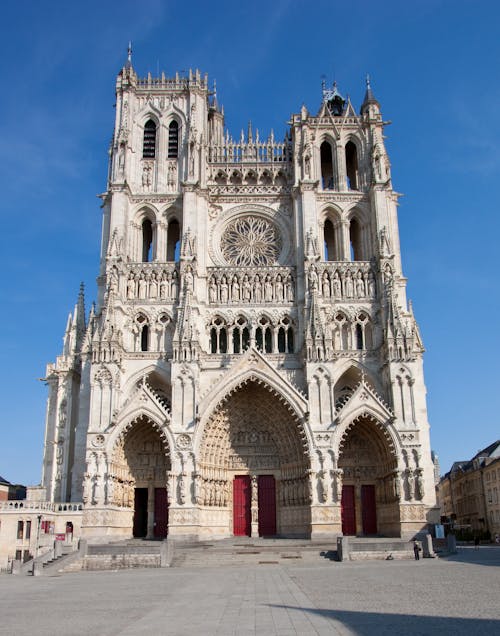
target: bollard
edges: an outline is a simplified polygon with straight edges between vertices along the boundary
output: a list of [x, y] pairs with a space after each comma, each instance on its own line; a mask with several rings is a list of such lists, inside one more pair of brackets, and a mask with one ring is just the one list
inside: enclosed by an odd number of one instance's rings
[[434, 558], [437, 556], [436, 555], [433, 549], [432, 537], [428, 532], [423, 538], [422, 542], [423, 554], [423, 558]]
[[33, 566], [32, 575], [34, 576], [38, 576], [42, 575], [43, 568], [43, 564], [42, 562], [34, 561]]
[[457, 553], [456, 540], [456, 539], [455, 535], [451, 533], [447, 535], [447, 547], [449, 554], [453, 554]]

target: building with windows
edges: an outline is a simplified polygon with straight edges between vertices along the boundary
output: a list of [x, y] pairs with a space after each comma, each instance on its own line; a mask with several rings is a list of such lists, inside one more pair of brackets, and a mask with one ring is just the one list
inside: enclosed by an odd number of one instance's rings
[[422, 363], [423, 346], [407, 292], [401, 262], [397, 216], [398, 194], [393, 190], [382, 115], [369, 83], [359, 112], [333, 87], [324, 86], [314, 115], [305, 106], [293, 115], [284, 141], [251, 130], [234, 139], [224, 127], [224, 113], [206, 78], [197, 71], [186, 76], [138, 78], [129, 57], [116, 80], [116, 117], [106, 191], [102, 194], [103, 222], [97, 305], [86, 316], [82, 289], [67, 326], [62, 354], [47, 369], [48, 401], [42, 482], [50, 502], [83, 502], [82, 535], [92, 541], [147, 536], [200, 539], [236, 535], [331, 537], [340, 534], [412, 536], [437, 518]]
[[500, 440], [498, 440], [481, 450], [471, 460], [454, 462], [450, 470], [440, 480], [437, 486], [438, 501], [441, 511], [442, 521], [447, 524], [449, 528], [462, 532], [463, 536], [489, 534], [492, 538], [500, 534], [500, 503], [499, 499], [500, 481]]

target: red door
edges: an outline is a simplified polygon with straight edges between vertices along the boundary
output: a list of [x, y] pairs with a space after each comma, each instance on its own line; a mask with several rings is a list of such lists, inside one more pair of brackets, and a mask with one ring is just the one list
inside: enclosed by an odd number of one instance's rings
[[342, 529], [343, 535], [356, 535], [356, 525], [355, 502], [354, 485], [344, 485], [342, 488], [341, 509]]
[[376, 505], [375, 494], [375, 485], [361, 485], [361, 497], [362, 519], [363, 534], [368, 535], [377, 533]]
[[274, 476], [262, 475], [258, 477], [258, 516], [259, 536], [274, 536], [276, 533], [276, 507], [275, 484]]
[[250, 476], [245, 475], [243, 476], [236, 476], [233, 482], [233, 532], [235, 536], [251, 536], [251, 485]]
[[154, 538], [166, 538], [168, 531], [168, 501], [166, 488], [155, 488], [154, 498]]

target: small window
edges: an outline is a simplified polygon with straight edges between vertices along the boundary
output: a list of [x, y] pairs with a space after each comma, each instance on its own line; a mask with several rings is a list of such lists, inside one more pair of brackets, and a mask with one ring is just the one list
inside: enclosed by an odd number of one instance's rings
[[31, 520], [27, 520], [29, 521], [26, 521], [25, 534], [25, 539], [29, 540], [31, 537]]
[[224, 354], [227, 353], [227, 332], [225, 328], [222, 328], [219, 333], [219, 351]]
[[281, 354], [286, 352], [286, 344], [285, 329], [281, 326], [278, 332], [278, 350]]
[[347, 176], [347, 185], [349, 190], [359, 190], [358, 181], [358, 167], [357, 150], [355, 145], [351, 140], [346, 144], [345, 149], [346, 168]]
[[334, 227], [331, 221], [327, 219], [324, 224], [324, 243], [325, 261], [332, 261], [339, 260], [337, 257], [337, 252], [335, 244], [335, 232]]
[[144, 352], [148, 351], [149, 332], [149, 328], [148, 325], [144, 325], [141, 332], [141, 351]]
[[178, 124], [175, 120], [170, 123], [169, 127], [168, 138], [168, 155], [167, 155], [169, 159], [176, 158], [178, 157]]
[[178, 261], [180, 256], [180, 228], [179, 223], [176, 219], [172, 219], [168, 224], [167, 237], [167, 262], [173, 262]]
[[143, 158], [148, 159], [154, 159], [156, 155], [156, 123], [152, 120], [148, 120], [144, 127], [143, 150]]
[[363, 343], [363, 330], [361, 325], [360, 324], [356, 324], [356, 347], [358, 350], [362, 350], [364, 348]]
[[142, 222], [142, 262], [152, 262], [153, 233], [153, 229], [151, 221], [147, 219]]
[[334, 188], [333, 169], [333, 154], [332, 147], [328, 141], [324, 141], [320, 147], [321, 172], [322, 182], [322, 188], [325, 190], [331, 190]]
[[23, 539], [24, 523], [23, 521], [19, 520], [17, 524], [17, 538], [18, 540], [22, 540]]

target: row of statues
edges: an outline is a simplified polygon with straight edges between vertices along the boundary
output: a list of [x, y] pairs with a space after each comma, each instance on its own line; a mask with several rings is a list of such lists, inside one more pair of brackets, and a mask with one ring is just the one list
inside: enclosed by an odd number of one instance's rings
[[367, 298], [372, 299], [376, 297], [376, 282], [372, 270], [364, 271], [360, 269], [334, 270], [325, 269], [320, 273], [314, 265], [310, 268], [308, 276], [309, 289], [326, 299], [363, 299]]
[[293, 302], [295, 298], [295, 283], [291, 274], [281, 273], [267, 273], [249, 273], [228, 275], [224, 274], [212, 275], [209, 280], [209, 302], [213, 304], [244, 303], [252, 303], [256, 304], [269, 303]]
[[138, 272], [131, 272], [128, 277], [127, 282], [127, 299], [159, 299], [169, 301], [173, 301], [177, 300], [179, 289], [179, 276], [175, 268], [173, 271], [167, 270], [162, 270], [161, 272], [142, 270]]

